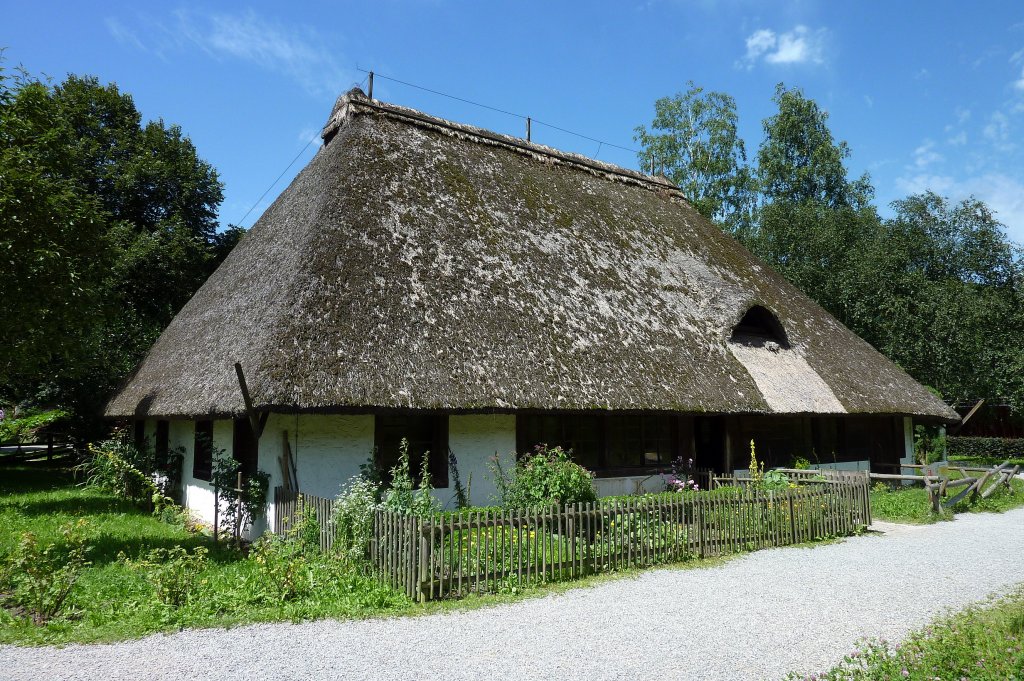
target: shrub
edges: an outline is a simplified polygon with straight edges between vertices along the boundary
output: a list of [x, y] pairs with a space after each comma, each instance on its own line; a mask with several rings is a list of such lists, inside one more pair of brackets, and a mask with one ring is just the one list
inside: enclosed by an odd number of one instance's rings
[[286, 535], [265, 534], [254, 543], [251, 554], [252, 560], [259, 566], [261, 577], [275, 596], [285, 601], [297, 600], [311, 593], [316, 583], [318, 574], [323, 572], [323, 560], [318, 561], [320, 528], [312, 509], [308, 508], [293, 518]]
[[67, 418], [68, 413], [60, 409], [40, 412], [30, 412], [26, 414], [22, 414], [15, 418], [9, 417], [0, 420], [0, 443], [16, 441], [20, 442], [33, 441], [37, 431], [42, 428], [53, 425]]
[[950, 457], [992, 460], [999, 460], [995, 463], [1000, 463], [1005, 460], [1024, 460], [1024, 439], [985, 437], [974, 437], [952, 436], [947, 438], [947, 446]]
[[243, 529], [248, 526], [265, 511], [269, 487], [270, 475], [260, 469], [251, 475], [243, 474], [241, 488], [238, 487], [238, 476], [241, 466], [239, 462], [226, 454], [225, 450], [219, 448], [212, 453], [212, 482], [218, 490], [218, 498], [223, 508], [218, 520], [228, 535], [239, 538]]
[[380, 506], [377, 500], [378, 491], [373, 482], [361, 476], [354, 476], [342, 488], [335, 500], [332, 512], [332, 521], [336, 532], [334, 549], [343, 560], [353, 565], [363, 565], [369, 558], [369, 550], [372, 533], [374, 513]]
[[507, 507], [526, 508], [556, 504], [563, 505], [596, 501], [597, 495], [593, 483], [593, 473], [571, 460], [570, 453], [559, 447], [549, 448], [545, 445], [539, 445], [531, 454], [521, 457], [513, 470], [510, 478], [506, 478], [498, 460], [494, 459], [494, 470], [499, 480], [498, 485], [502, 504]]
[[143, 559], [136, 561], [124, 561], [130, 567], [141, 572], [152, 586], [157, 599], [165, 605], [176, 608], [186, 604], [196, 589], [198, 576], [207, 566], [207, 558], [208, 550], [204, 547], [196, 547], [191, 555], [185, 548], [179, 546], [168, 549], [153, 549]]
[[409, 513], [422, 517], [428, 517], [439, 511], [439, 505], [433, 494], [434, 489], [431, 482], [429, 466], [429, 453], [424, 453], [421, 464], [419, 486], [415, 486], [410, 471], [410, 463], [407, 440], [403, 438], [400, 444], [399, 461], [391, 471], [392, 480], [390, 486], [383, 495], [383, 507], [388, 510]]
[[667, 491], [679, 492], [686, 491], [699, 491], [699, 486], [694, 479], [694, 459], [685, 459], [678, 457], [671, 462], [671, 474], [664, 477]]
[[0, 578], [2, 589], [9, 592], [8, 600], [10, 604], [25, 611], [36, 624], [43, 624], [61, 613], [71, 592], [83, 569], [87, 565], [86, 556], [91, 547], [87, 545], [83, 532], [86, 525], [84, 520], [64, 525], [61, 529], [62, 542], [41, 546], [36, 536], [30, 532], [23, 533], [20, 542], [11, 556], [6, 559]]
[[95, 487], [141, 504], [148, 504], [159, 491], [152, 478], [153, 464], [152, 452], [138, 449], [122, 432], [116, 432], [111, 438], [88, 445], [89, 456], [76, 470], [85, 477], [84, 486]]

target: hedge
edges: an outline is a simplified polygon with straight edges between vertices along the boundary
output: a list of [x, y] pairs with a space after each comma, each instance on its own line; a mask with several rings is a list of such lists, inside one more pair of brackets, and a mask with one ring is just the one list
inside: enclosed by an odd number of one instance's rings
[[984, 437], [949, 436], [947, 440], [948, 454], [951, 458], [990, 459], [997, 459], [1001, 462], [1008, 459], [1024, 459], [1024, 439]]

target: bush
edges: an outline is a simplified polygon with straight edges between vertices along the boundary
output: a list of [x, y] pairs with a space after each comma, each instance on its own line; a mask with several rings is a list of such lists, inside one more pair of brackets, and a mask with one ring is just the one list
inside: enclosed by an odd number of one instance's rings
[[212, 455], [212, 483], [218, 490], [218, 498], [222, 508], [219, 519], [222, 531], [229, 536], [240, 538], [242, 531], [265, 512], [269, 489], [270, 475], [260, 469], [249, 475], [242, 474], [241, 489], [237, 487], [241, 463], [229, 456], [223, 449], [217, 448]]
[[5, 560], [0, 577], [0, 587], [8, 594], [8, 604], [21, 609], [37, 624], [43, 624], [61, 613], [72, 590], [82, 571], [88, 564], [86, 556], [91, 547], [87, 546], [83, 533], [86, 524], [84, 520], [64, 525], [61, 529], [62, 542], [41, 546], [36, 536], [30, 532], [23, 533], [19, 544], [11, 556]]
[[88, 445], [89, 456], [76, 470], [85, 477], [84, 486], [99, 488], [140, 504], [148, 504], [159, 491], [152, 477], [154, 467], [153, 453], [147, 449], [140, 450], [126, 436], [124, 432], [115, 432], [112, 438]]
[[532, 454], [519, 457], [510, 479], [506, 477], [496, 459], [494, 465], [502, 504], [507, 507], [522, 508], [592, 502], [598, 498], [593, 483], [593, 473], [571, 460], [570, 454], [559, 447], [549, 448], [545, 445], [538, 445]]
[[252, 547], [251, 558], [260, 568], [260, 574], [265, 583], [278, 598], [285, 601], [297, 600], [311, 593], [319, 577], [323, 578], [324, 561], [319, 556], [319, 545], [320, 527], [312, 509], [307, 509], [293, 518], [286, 535], [264, 534]]
[[136, 561], [124, 561], [130, 567], [141, 572], [152, 586], [157, 599], [164, 605], [177, 608], [186, 604], [196, 589], [198, 576], [207, 566], [207, 549], [203, 547], [196, 547], [191, 555], [185, 548], [179, 546], [168, 549], [153, 549], [143, 559]]
[[421, 464], [419, 486], [415, 485], [410, 472], [410, 463], [407, 440], [403, 438], [400, 444], [399, 462], [391, 470], [392, 481], [389, 488], [383, 493], [383, 506], [386, 510], [409, 513], [422, 517], [428, 517], [440, 510], [440, 506], [434, 496], [429, 467], [429, 452], [424, 453]]
[[996, 464], [1006, 460], [1024, 460], [1024, 439], [951, 436], [946, 439], [950, 457], [991, 460], [997, 460]]
[[0, 443], [15, 442], [33, 442], [37, 431], [44, 427], [51, 426], [67, 418], [68, 413], [60, 409], [40, 412], [32, 412], [20, 415], [16, 418], [7, 417], [0, 421]]
[[372, 534], [374, 514], [379, 507], [377, 500], [378, 489], [373, 482], [361, 476], [354, 476], [343, 486], [334, 503], [332, 513], [332, 521], [336, 531], [334, 549], [343, 560], [354, 565], [363, 565], [369, 558], [369, 550]]

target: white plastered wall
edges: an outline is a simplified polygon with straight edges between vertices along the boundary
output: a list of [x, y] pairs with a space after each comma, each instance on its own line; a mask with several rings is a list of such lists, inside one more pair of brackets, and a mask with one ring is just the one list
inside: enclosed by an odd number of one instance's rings
[[[259, 468], [270, 475], [267, 516], [272, 523], [274, 488], [283, 484], [281, 466], [279, 460], [283, 452], [286, 433], [297, 471], [298, 487], [301, 492], [319, 497], [332, 498], [337, 495], [343, 483], [360, 473], [359, 466], [367, 461], [372, 453], [374, 441], [374, 421], [372, 415], [340, 415], [306, 414], [296, 415], [270, 414], [259, 443]], [[269, 525], [259, 524], [253, 528], [253, 532], [265, 530]]]
[[[504, 414], [467, 414], [449, 416], [449, 447], [457, 459], [460, 478], [470, 497], [471, 503], [475, 505], [492, 505], [498, 503], [496, 487], [489, 460], [498, 455], [503, 469], [509, 471], [515, 462], [516, 434], [515, 416]], [[454, 507], [455, 488], [454, 477], [450, 472], [448, 489], [435, 490], [435, 496], [448, 507]]]

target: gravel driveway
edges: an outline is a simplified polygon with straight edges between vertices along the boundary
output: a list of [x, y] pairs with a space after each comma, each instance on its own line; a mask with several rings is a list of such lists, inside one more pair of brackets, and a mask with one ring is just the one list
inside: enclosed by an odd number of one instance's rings
[[897, 639], [947, 607], [957, 607], [1024, 581], [1024, 508], [999, 515], [973, 514], [959, 516], [956, 521], [929, 526], [876, 525], [883, 532], [815, 548], [783, 548], [752, 553], [721, 566], [694, 570], [652, 570], [640, 576], [505, 606], [428, 616], [366, 621], [260, 625], [227, 630], [196, 630], [110, 645], [71, 646], [61, 649], [0, 647], [0, 677], [19, 679], [254, 679], [258, 678], [421, 679], [635, 679], [640, 678], [777, 679], [790, 670], [815, 671], [832, 666], [864, 635]]

